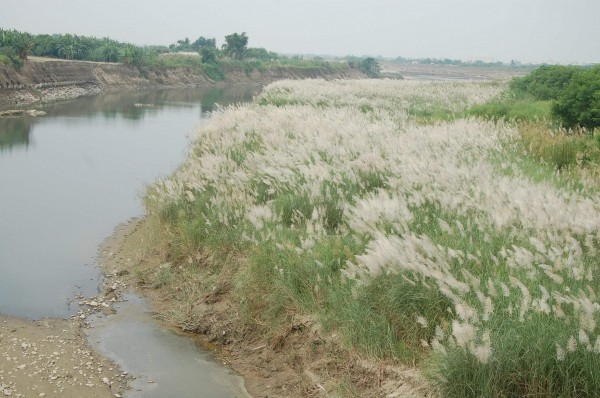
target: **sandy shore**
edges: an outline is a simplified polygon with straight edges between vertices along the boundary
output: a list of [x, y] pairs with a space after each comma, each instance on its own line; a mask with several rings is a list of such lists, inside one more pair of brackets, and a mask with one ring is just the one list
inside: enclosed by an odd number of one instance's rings
[[27, 398], [32, 397], [50, 397], [81, 398], [96, 397], [101, 398], [120, 397], [125, 389], [128, 377], [122, 373], [115, 365], [105, 358], [91, 351], [83, 335], [80, 320], [61, 320], [53, 319], [37, 321], [31, 321], [15, 318], [0, 316], [0, 397], [6, 396]]

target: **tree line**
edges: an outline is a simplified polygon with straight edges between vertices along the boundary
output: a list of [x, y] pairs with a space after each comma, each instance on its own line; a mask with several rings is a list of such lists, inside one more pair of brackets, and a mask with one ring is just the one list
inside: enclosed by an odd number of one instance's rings
[[279, 58], [277, 54], [262, 48], [248, 48], [248, 37], [246, 33], [235, 33], [225, 36], [225, 44], [218, 50], [215, 38], [206, 38], [201, 36], [193, 42], [187, 37], [168, 46], [137, 46], [132, 44], [120, 42], [106, 37], [100, 38], [71, 34], [47, 34], [33, 35], [29, 33], [15, 30], [7, 30], [0, 28], [0, 62], [11, 64], [20, 68], [30, 55], [75, 60], [106, 62], [119, 62], [139, 66], [151, 64], [153, 59], [161, 54], [183, 52], [196, 52], [200, 54], [205, 62], [213, 62], [218, 59], [226, 57], [236, 60], [248, 59], [271, 60]]
[[25, 32], [10, 30], [0, 29], [0, 61], [10, 61], [14, 66], [19, 67], [26, 61], [29, 55], [75, 60], [111, 62], [121, 62], [129, 64], [140, 62], [144, 54], [148, 50], [131, 44], [119, 42], [108, 38], [100, 38], [69, 34], [57, 34], [51, 35], [45, 34], [35, 35]]
[[[305, 68], [320, 68], [330, 70], [347, 67], [358, 69], [371, 77], [380, 77], [380, 64], [373, 58], [353, 58], [338, 62], [328, 62], [320, 58], [305, 59], [301, 56], [283, 56], [263, 48], [248, 47], [249, 37], [245, 32], [226, 35], [222, 47], [218, 47], [215, 38], [198, 37], [195, 41], [185, 37], [168, 46], [163, 45], [139, 46], [114, 40], [107, 37], [99, 38], [73, 34], [45, 34], [35, 35], [25, 32], [0, 28], [0, 64], [7, 64], [19, 69], [30, 55], [63, 59], [102, 62], [117, 62], [142, 68], [161, 68], [182, 66], [200, 68], [213, 80], [222, 80], [228, 66], [241, 67], [248, 72], [257, 69], [264, 69], [273, 66], [281, 66]], [[200, 57], [167, 57], [170, 55], [190, 52], [197, 53]]]

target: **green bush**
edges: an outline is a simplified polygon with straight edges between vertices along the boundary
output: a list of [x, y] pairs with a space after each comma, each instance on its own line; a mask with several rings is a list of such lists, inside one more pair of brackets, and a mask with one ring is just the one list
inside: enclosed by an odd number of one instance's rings
[[216, 81], [220, 81], [224, 80], [225, 76], [224, 72], [220, 65], [219, 64], [215, 62], [216, 63], [205, 63], [202, 67], [205, 74], [211, 79]]
[[510, 82], [508, 90], [501, 97], [487, 103], [477, 105], [468, 110], [466, 114], [497, 120], [502, 118], [510, 120], [527, 121], [529, 122], [550, 119], [568, 128], [582, 127], [590, 129], [600, 126], [600, 66], [585, 67], [553, 65], [554, 66], [543, 66], [526, 76], [515, 78]]
[[523, 77], [513, 79], [510, 84], [510, 89], [512, 93], [521, 96], [528, 96], [536, 100], [557, 100], [565, 88], [570, 82], [572, 77], [580, 68], [573, 66], [550, 65], [552, 66], [543, 66], [537, 69], [528, 75]]
[[369, 76], [369, 77], [374, 78], [380, 77], [381, 73], [381, 67], [375, 58], [370, 57], [364, 59], [360, 61], [359, 65], [359, 69]]
[[569, 83], [561, 92], [556, 103], [552, 108], [553, 114], [557, 116], [566, 127], [574, 127], [578, 125], [586, 128], [590, 128], [600, 127], [600, 65], [588, 69], [580, 70], [576, 73], [574, 73]]
[[16, 69], [21, 69], [25, 63], [12, 48], [4, 47], [0, 47], [0, 63], [12, 66]]
[[446, 354], [432, 359], [435, 365], [432, 369], [434, 376], [443, 381], [440, 384], [442, 395], [449, 398], [504, 397], [596, 397], [600, 389], [600, 375], [591, 369], [597, 369], [600, 364], [598, 355], [580, 344], [565, 350], [562, 357], [557, 357], [556, 343], [552, 340], [559, 338], [566, 340], [569, 336], [565, 332], [564, 322], [554, 320], [540, 315], [524, 322], [502, 320], [491, 333], [492, 347], [494, 359], [484, 365], [472, 355], [458, 347], [448, 350]]
[[2, 54], [0, 54], [0, 64], [11, 65], [13, 64], [11, 58], [6, 55]]

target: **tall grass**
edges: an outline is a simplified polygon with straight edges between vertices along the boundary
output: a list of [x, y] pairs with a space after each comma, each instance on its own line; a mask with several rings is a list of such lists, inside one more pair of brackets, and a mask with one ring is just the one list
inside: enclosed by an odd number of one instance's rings
[[[600, 141], [598, 131], [588, 130], [580, 127], [572, 129], [563, 128], [560, 122], [553, 114], [554, 105], [550, 91], [558, 89], [554, 87], [532, 87], [532, 90], [542, 90], [533, 96], [520, 86], [527, 80], [522, 78], [510, 81], [510, 89], [500, 92], [497, 96], [486, 102], [474, 105], [461, 113], [452, 115], [438, 111], [433, 116], [440, 120], [449, 120], [453, 118], [469, 116], [475, 116], [494, 121], [500, 120], [513, 123], [517, 126], [523, 146], [526, 150], [528, 155], [536, 162], [544, 162], [560, 172], [574, 174], [578, 178], [591, 178], [599, 182], [598, 174], [600, 163]], [[559, 79], [553, 83], [560, 85], [564, 83]], [[541, 89], [550, 90], [547, 94]], [[567, 68], [566, 73], [571, 69]]]
[[552, 103], [549, 101], [535, 101], [527, 99], [515, 99], [509, 100], [501, 99], [497, 99], [483, 104], [479, 104], [469, 109], [467, 113], [470, 115], [496, 120], [500, 119], [522, 121], [535, 121], [546, 120], [550, 118]]
[[527, 166], [541, 171], [526, 173], [520, 163], [531, 158], [523, 144], [522, 132], [512, 124], [468, 117], [424, 124], [415, 117], [415, 110], [442, 108], [457, 114], [497, 96], [502, 86], [478, 83], [425, 83], [406, 81], [326, 81], [278, 82], [266, 88], [255, 104], [229, 108], [214, 113], [211, 124], [200, 131], [187, 160], [174, 175], [151, 186], [147, 198], [149, 211], [159, 216], [169, 232], [174, 261], [186, 261], [200, 250], [210, 252], [215, 263], [223, 259], [231, 266], [233, 293], [238, 298], [243, 318], [273, 336], [297, 314], [313, 314], [327, 330], [339, 333], [346, 345], [368, 356], [419, 364], [427, 369], [432, 381], [448, 396], [590, 396], [599, 392], [600, 345], [597, 255], [600, 248], [600, 199], [592, 188], [582, 185], [575, 188], [562, 174], [545, 174], [547, 166], [534, 160]]

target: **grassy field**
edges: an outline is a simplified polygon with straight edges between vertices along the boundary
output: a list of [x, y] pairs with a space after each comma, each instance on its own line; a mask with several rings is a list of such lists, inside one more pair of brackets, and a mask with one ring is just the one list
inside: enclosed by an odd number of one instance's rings
[[[443, 397], [593, 397], [600, 391], [600, 336], [597, 327], [600, 312], [598, 258], [600, 246], [600, 209], [592, 133], [584, 132], [584, 138], [558, 130], [541, 117], [494, 118], [480, 109], [499, 101], [506, 87], [500, 82], [433, 82], [373, 80], [328, 82], [315, 80], [278, 82], [267, 87], [254, 103], [215, 111], [209, 126], [200, 130], [185, 163], [173, 175], [150, 186], [146, 198], [149, 217], [160, 221], [161, 237], [170, 245], [166, 265], [140, 277], [147, 283], [171, 289], [183, 309], [201, 293], [180, 287], [195, 274], [212, 282], [215, 274], [227, 273], [228, 285], [243, 321], [274, 337], [298, 314], [314, 315], [325, 331], [336, 331], [345, 347], [367, 358], [417, 365]], [[169, 316], [179, 325], [194, 325], [194, 312], [182, 310]]]

